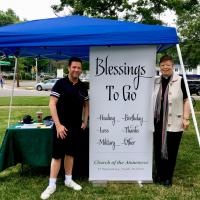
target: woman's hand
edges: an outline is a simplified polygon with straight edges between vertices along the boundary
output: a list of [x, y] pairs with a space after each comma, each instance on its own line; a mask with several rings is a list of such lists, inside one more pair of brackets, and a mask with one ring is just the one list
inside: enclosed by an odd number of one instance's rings
[[61, 137], [59, 138], [64, 139], [67, 135], [67, 133], [68, 129], [64, 126], [61, 124], [60, 124], [56, 126], [57, 134], [57, 138]]
[[187, 119], [183, 118], [183, 123], [182, 121], [183, 125], [183, 128], [186, 129], [188, 128], [190, 123], [189, 119]]
[[85, 130], [86, 126], [87, 128], [87, 123], [83, 122], [82, 121], [81, 129]]
[[183, 127], [185, 129], [187, 129], [189, 126], [190, 120], [189, 122], [190, 111], [190, 107], [188, 98], [186, 98], [183, 103], [183, 121], [182, 119], [183, 123], [182, 121]]

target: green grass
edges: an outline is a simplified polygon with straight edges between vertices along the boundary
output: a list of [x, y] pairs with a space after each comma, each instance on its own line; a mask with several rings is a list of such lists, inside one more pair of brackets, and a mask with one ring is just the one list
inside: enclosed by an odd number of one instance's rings
[[[22, 97], [24, 96], [21, 96], [17, 97], [13, 97], [13, 101], [12, 105], [15, 106], [47, 106], [49, 102], [49, 97], [47, 96], [40, 96], [42, 97], [37, 96], [33, 97], [29, 96]], [[10, 97], [0, 97], [0, 106], [8, 106], [10, 103]]]
[[200, 112], [200, 101], [196, 101], [196, 104], [194, 109], [199, 112]]
[[[42, 111], [44, 117], [50, 115], [49, 110], [49, 108], [47, 106], [43, 107], [45, 106], [34, 107], [20, 106], [18, 107], [13, 107], [12, 110], [11, 115], [11, 119], [10, 124], [14, 124], [23, 119], [24, 115], [31, 115], [32, 118], [36, 120], [36, 112], [38, 111]], [[0, 145], [2, 142], [2, 140], [4, 136], [5, 131], [7, 127], [8, 121], [9, 107], [1, 107], [0, 105]]]
[[[77, 180], [83, 187], [82, 192], [76, 192], [64, 187], [60, 175], [59, 177], [57, 191], [49, 200], [81, 200], [85, 199], [92, 200], [196, 200], [200, 199], [200, 150], [192, 122], [191, 121], [191, 126], [184, 134], [180, 146], [174, 178], [174, 185], [170, 188], [166, 188], [162, 186], [153, 184], [145, 184], [141, 189], [137, 183], [109, 183], [105, 186], [97, 187], [93, 186], [87, 179], [81, 179]], [[0, 173], [0, 200], [22, 200], [38, 200], [41, 193], [45, 188], [47, 186], [49, 173], [49, 169], [39, 168], [30, 168], [29, 166], [25, 166], [24, 176], [20, 175], [20, 164], [18, 165], [7, 169]], [[19, 107], [13, 107], [12, 114], [11, 123], [15, 123], [26, 114], [30, 114], [34, 118], [36, 118], [36, 111], [40, 110], [44, 111], [44, 115], [49, 115], [49, 111], [48, 107], [27, 107], [24, 98], [17, 97], [15, 101], [18, 102]], [[2, 141], [7, 125], [8, 109], [4, 103], [4, 107], [0, 107], [0, 144]], [[29, 98], [30, 105], [39, 105], [41, 97]], [[197, 102], [196, 111], [199, 111], [199, 102]], [[197, 113], [197, 121], [200, 122], [200, 115]], [[48, 102], [48, 98], [44, 101]], [[23, 103], [19, 101], [23, 99]], [[3, 102], [6, 102], [5, 98]]]

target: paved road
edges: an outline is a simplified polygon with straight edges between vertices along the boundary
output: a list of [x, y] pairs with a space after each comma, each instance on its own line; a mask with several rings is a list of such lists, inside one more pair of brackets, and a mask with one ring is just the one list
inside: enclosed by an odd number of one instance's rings
[[[50, 91], [37, 91], [34, 89], [34, 85], [37, 83], [34, 81], [21, 81], [20, 84], [20, 88], [17, 88], [15, 83], [14, 96], [48, 96], [50, 95]], [[7, 96], [11, 96], [12, 88], [12, 81], [10, 80], [6, 80], [6, 84], [5, 84], [3, 89], [0, 88], [0, 97]], [[195, 95], [193, 96], [196, 100], [200, 100], [200, 96]]]
[[[35, 82], [31, 81], [26, 81], [28, 82], [21, 82], [20, 84], [20, 88], [17, 88], [15, 85], [14, 92], [14, 96], [48, 96], [50, 95], [50, 91], [38, 91], [34, 89]], [[4, 89], [0, 88], [0, 97], [7, 96], [11, 96], [12, 90], [12, 83], [10, 82], [6, 82], [6, 84], [4, 84]]]

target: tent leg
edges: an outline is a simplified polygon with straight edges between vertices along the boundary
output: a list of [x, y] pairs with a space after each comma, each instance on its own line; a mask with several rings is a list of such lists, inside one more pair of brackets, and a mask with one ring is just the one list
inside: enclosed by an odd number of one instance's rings
[[177, 51], [181, 67], [183, 74], [184, 83], [185, 83], [186, 90], [188, 97], [191, 110], [192, 117], [196, 133], [199, 145], [200, 147], [200, 139], [199, 130], [197, 124], [197, 122], [193, 106], [191, 97], [190, 92], [188, 85], [187, 78], [186, 79], [186, 74], [183, 62], [180, 48], [179, 44], [176, 44]]
[[17, 59], [15, 56], [15, 66], [14, 70], [13, 81], [11, 95], [9, 109], [8, 124], [8, 128], [10, 124], [11, 111], [12, 107], [12, 103], [14, 91], [15, 79], [16, 75], [17, 63]]
[[38, 82], [38, 60], [39, 59], [35, 58], [35, 64], [36, 62], [35, 66], [36, 70], [35, 68], [36, 72], [35, 70], [36, 74], [36, 85]]

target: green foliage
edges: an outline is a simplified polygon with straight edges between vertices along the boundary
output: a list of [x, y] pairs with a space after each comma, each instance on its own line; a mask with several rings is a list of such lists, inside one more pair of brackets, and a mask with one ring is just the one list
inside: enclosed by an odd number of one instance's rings
[[163, 22], [160, 18], [161, 14], [162, 14], [166, 11], [169, 10], [173, 11], [178, 15], [184, 12], [189, 11], [193, 9], [193, 6], [195, 6], [198, 4], [198, 0], [185, 0], [187, 1], [179, 0], [167, 0], [169, 1], [163, 0], [136, 0], [138, 1], [133, 1], [133, 2], [130, 6], [128, 11], [126, 17], [125, 17], [127, 20], [136, 21], [147, 24], [163, 24]]
[[89, 62], [88, 61], [84, 61], [82, 65], [82, 69], [83, 71], [88, 70], [89, 70]]
[[125, 18], [128, 20], [135, 21], [146, 24], [160, 24], [164, 23], [160, 20], [160, 14], [164, 12], [167, 7], [165, 1], [161, 0], [160, 1], [150, 0], [139, 0], [137, 1], [133, 1], [133, 2], [130, 7], [130, 9]]
[[[184, 1], [180, 0], [174, 1], [175, 0], [165, 1], [146, 1], [140, 0], [133, 4], [138, 7], [136, 12], [136, 16], [141, 16], [141, 22], [145, 23], [152, 24], [156, 23], [156, 19], [150, 17], [152, 16], [156, 17], [156, 15], [159, 16], [159, 6], [161, 14], [164, 10], [163, 8], [172, 10], [176, 13], [178, 18], [177, 22], [178, 30], [180, 34], [180, 45], [183, 59], [184, 63], [187, 68], [196, 68], [197, 65], [200, 64], [200, 4], [198, 0], [190, 0]], [[176, 48], [172, 48], [167, 50], [160, 55], [168, 53], [173, 56], [175, 63], [179, 63], [179, 61]], [[156, 5], [156, 9], [152, 10], [151, 7]], [[158, 59], [160, 56], [158, 54]], [[157, 23], [159, 24], [159, 20]], [[149, 6], [149, 10], [148, 9]]]
[[[18, 58], [18, 66], [19, 70], [20, 78], [24, 80], [31, 80], [32, 78], [31, 69], [36, 66], [36, 62], [35, 58], [20, 58], [22, 57]], [[41, 72], [47, 72], [50, 67], [50, 60], [48, 59], [38, 59], [38, 75]], [[10, 66], [2, 67], [2, 69], [4, 72], [9, 71], [13, 71], [14, 65], [14, 59], [6, 59], [8, 60], [12, 63], [11, 64]]]
[[[19, 73], [20, 73], [22, 77], [20, 78], [24, 79], [29, 80], [32, 78], [31, 72], [32, 72], [31, 68], [36, 66], [36, 62], [35, 58], [20, 58], [18, 59]], [[38, 73], [42, 72], [46, 72], [49, 67], [50, 63], [49, 59], [38, 59]]]
[[189, 11], [189, 12], [193, 10], [193, 8], [199, 4], [199, 0], [168, 0], [170, 1], [166, 1], [168, 5], [168, 8], [174, 10], [178, 16], [182, 15], [184, 13]]
[[12, 9], [9, 9], [6, 11], [5, 12], [0, 10], [0, 26], [2, 26], [16, 23], [20, 21], [19, 17], [18, 17]]
[[128, 8], [128, 1], [126, 0], [80, 0], [61, 0], [59, 5], [54, 5], [51, 7], [55, 10], [53, 11], [57, 12], [57, 13], [61, 11], [66, 7], [71, 9], [71, 14], [76, 15], [83, 15], [96, 17], [107, 18], [116, 19], [118, 18], [118, 14], [123, 12], [124, 11]]
[[189, 67], [191, 68], [196, 67], [199, 63], [200, 65], [200, 2], [198, 5], [194, 5], [192, 10], [188, 11], [186, 11], [180, 14], [177, 22], [178, 26], [178, 29], [181, 35], [181, 42], [182, 52], [184, 59], [185, 64]]
[[183, 55], [184, 64], [189, 68], [196, 68], [199, 63], [200, 65], [200, 41], [192, 41], [188, 40], [188, 41], [181, 44], [180, 47], [181, 45], [182, 57]]
[[[200, 110], [200, 101], [197, 100], [196, 103], [195, 108], [194, 108], [196, 112], [199, 112]], [[199, 115], [199, 114], [198, 113], [198, 115]]]
[[23, 80], [32, 80], [32, 75], [31, 74], [26, 72], [22, 70], [20, 73], [20, 78]]
[[[34, 66], [36, 66], [36, 62], [35, 58], [19, 58], [19, 65], [22, 65], [24, 69], [23, 69], [24, 71], [26, 67], [27, 71], [31, 72], [31, 68]], [[42, 71], [46, 71], [46, 68], [49, 66], [50, 62], [48, 59], [38, 59], [38, 72]]]
[[160, 19], [160, 15], [166, 11], [167, 9], [175, 11], [178, 15], [184, 11], [190, 11], [192, 7], [198, 4], [198, 0], [189, 0], [185, 1], [179, 0], [176, 1], [172, 0], [167, 1], [165, 0], [139, 0], [135, 1], [121, 0], [67, 0], [60, 0], [60, 5], [53, 5], [52, 7], [55, 12], [58, 13], [66, 8], [71, 9], [71, 14], [76, 15], [83, 15], [104, 18], [109, 18], [113, 19], [124, 18], [131, 21], [136, 21], [147, 24], [160, 24], [164, 23]]
[[162, 21], [160, 19], [160, 15], [168, 9], [174, 10], [183, 9], [189, 8], [188, 3], [187, 6], [184, 2], [171, 0], [172, 1], [160, 0], [138, 0], [136, 1], [120, 0], [67, 0], [60, 0], [60, 4], [52, 6], [53, 10], [57, 13], [64, 10], [64, 8], [70, 8], [71, 14], [82, 15], [105, 18], [111, 18], [113, 19], [124, 18], [131, 21], [137, 21], [148, 24], [162, 24]]
[[[60, 0], [60, 5], [53, 5], [52, 7], [57, 14], [65, 8], [70, 8], [72, 14], [84, 15], [96, 17], [117, 19], [122, 18], [131, 21], [135, 21], [147, 24], [163, 24], [163, 21], [161, 21], [160, 16], [167, 10], [171, 10], [175, 12], [178, 18], [177, 24], [180, 34], [181, 46], [184, 62], [188, 67], [196, 67], [200, 62], [200, 8], [199, 10], [200, 5], [199, 0], [158, 0], [139, 0], [135, 1], [121, 0], [114, 1], [114, 0], [74, 0]], [[166, 52], [174, 54], [175, 60], [178, 60], [176, 50], [170, 50]]]

